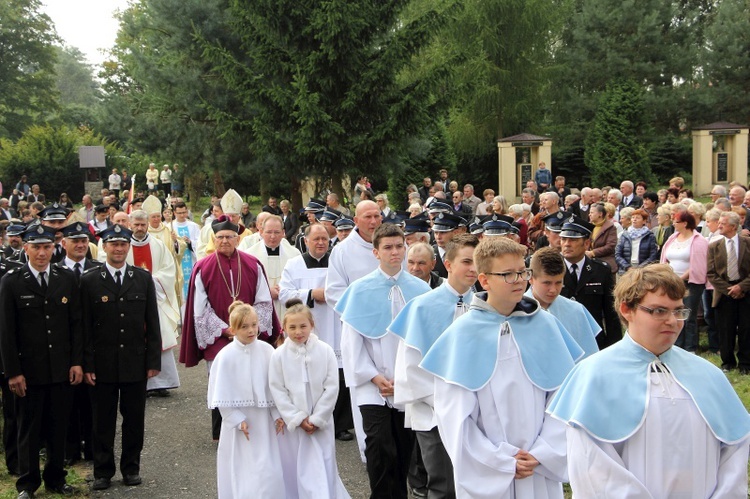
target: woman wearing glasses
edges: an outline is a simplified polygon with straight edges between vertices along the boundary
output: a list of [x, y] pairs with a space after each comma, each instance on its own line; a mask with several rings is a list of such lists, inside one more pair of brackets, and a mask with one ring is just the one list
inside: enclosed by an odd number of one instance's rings
[[692, 311], [685, 324], [685, 331], [677, 340], [676, 345], [691, 352], [695, 352], [698, 346], [697, 312], [706, 281], [708, 243], [696, 229], [695, 218], [683, 208], [677, 211], [673, 210], [672, 220], [675, 231], [664, 244], [661, 255], [660, 263], [668, 263], [675, 273], [682, 278], [688, 290], [688, 294], [685, 298], [687, 307]]
[[706, 360], [673, 346], [691, 312], [682, 302], [687, 287], [668, 265], [655, 264], [633, 269], [621, 277], [615, 289], [615, 304], [621, 319], [628, 329], [626, 336], [618, 343], [582, 361], [570, 373], [550, 404], [547, 412], [566, 424], [568, 471], [574, 497], [704, 498], [713, 497], [746, 499], [748, 491], [747, 461], [750, 438], [750, 416], [722, 372]]

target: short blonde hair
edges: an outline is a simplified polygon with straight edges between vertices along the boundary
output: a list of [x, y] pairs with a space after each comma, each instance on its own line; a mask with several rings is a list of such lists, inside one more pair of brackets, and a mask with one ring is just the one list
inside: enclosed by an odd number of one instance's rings
[[635, 208], [629, 207], [627, 207], [620, 210], [620, 219], [624, 218], [628, 218], [629, 219], [633, 214], [636, 211]]
[[478, 273], [485, 273], [491, 271], [493, 260], [506, 255], [518, 256], [522, 258], [526, 255], [526, 248], [518, 243], [506, 238], [500, 237], [486, 237], [481, 240], [474, 252], [474, 259], [476, 267]]
[[623, 303], [631, 310], [638, 306], [649, 292], [664, 293], [671, 299], [675, 300], [684, 299], [687, 290], [683, 281], [668, 264], [659, 264], [655, 263], [641, 267], [633, 267], [619, 278], [618, 282], [614, 289], [615, 307], [622, 323], [628, 325], [621, 313], [620, 308]]

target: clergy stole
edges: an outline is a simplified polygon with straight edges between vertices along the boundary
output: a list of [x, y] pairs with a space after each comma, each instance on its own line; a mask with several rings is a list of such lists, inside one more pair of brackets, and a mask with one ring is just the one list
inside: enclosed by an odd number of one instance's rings
[[[196, 262], [194, 252], [187, 250], [183, 252], [180, 262], [183, 279], [183, 300], [186, 299], [188, 292], [190, 280], [194, 266]], [[176, 231], [179, 237], [190, 237], [190, 231], [188, 226], [176, 226]]]
[[152, 274], [153, 267], [151, 250], [150, 248], [150, 244], [146, 244], [141, 246], [131, 245], [133, 255], [133, 259], [134, 265], [147, 271]]

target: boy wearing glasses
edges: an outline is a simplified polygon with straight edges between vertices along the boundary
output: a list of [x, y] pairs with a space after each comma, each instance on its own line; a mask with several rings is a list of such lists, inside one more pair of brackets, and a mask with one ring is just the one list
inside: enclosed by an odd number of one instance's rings
[[583, 352], [557, 319], [541, 309], [537, 300], [523, 296], [532, 273], [524, 265], [525, 248], [507, 238], [484, 238], [475, 250], [474, 257], [479, 282], [485, 291], [474, 295], [469, 311], [452, 323], [428, 351], [420, 366], [435, 376], [434, 408], [439, 431], [454, 468], [456, 497], [563, 498], [562, 482], [567, 481], [564, 425], [544, 413], [547, 403]]
[[723, 373], [706, 360], [673, 346], [691, 312], [682, 303], [687, 289], [681, 278], [667, 264], [655, 264], [633, 269], [621, 278], [615, 289], [616, 308], [627, 329], [625, 337], [615, 345], [581, 362], [570, 374], [550, 404], [549, 414], [567, 424], [568, 471], [574, 495], [578, 497], [625, 497], [746, 498], [748, 491], [747, 461], [750, 438], [750, 416]]

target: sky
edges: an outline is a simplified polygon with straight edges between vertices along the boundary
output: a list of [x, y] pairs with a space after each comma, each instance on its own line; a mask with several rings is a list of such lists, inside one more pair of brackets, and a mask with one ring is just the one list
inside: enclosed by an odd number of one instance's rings
[[85, 55], [89, 63], [93, 65], [99, 65], [106, 59], [99, 49], [108, 49], [114, 45], [119, 25], [113, 14], [118, 10], [124, 10], [127, 6], [129, 0], [42, 0], [42, 11], [52, 19], [59, 37], [63, 39], [66, 45], [76, 47]]

